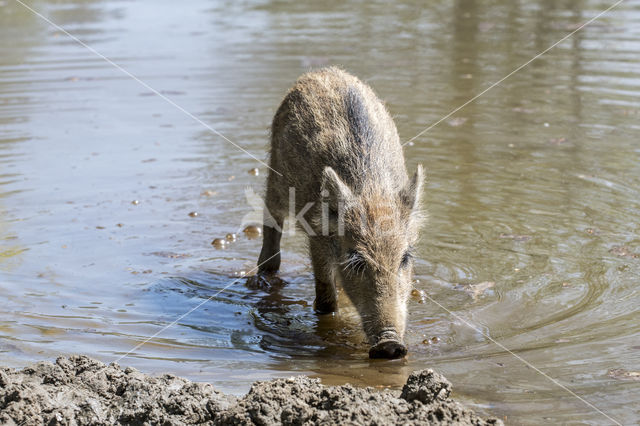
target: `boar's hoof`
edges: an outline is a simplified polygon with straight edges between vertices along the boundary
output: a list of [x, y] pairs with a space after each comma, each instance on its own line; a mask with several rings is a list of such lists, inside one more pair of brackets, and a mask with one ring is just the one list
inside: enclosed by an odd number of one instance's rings
[[394, 359], [404, 357], [407, 353], [407, 349], [405, 345], [397, 341], [386, 341], [380, 342], [371, 348], [369, 352], [369, 358], [381, 358]]
[[328, 302], [324, 302], [317, 300], [316, 300], [314, 304], [314, 309], [316, 313], [320, 315], [331, 314], [337, 311], [337, 305], [334, 303]]
[[274, 292], [280, 289], [286, 285], [286, 282], [278, 277], [274, 274], [263, 273], [259, 273], [252, 276], [247, 277], [245, 284], [249, 289], [254, 290], [261, 290], [270, 293]]

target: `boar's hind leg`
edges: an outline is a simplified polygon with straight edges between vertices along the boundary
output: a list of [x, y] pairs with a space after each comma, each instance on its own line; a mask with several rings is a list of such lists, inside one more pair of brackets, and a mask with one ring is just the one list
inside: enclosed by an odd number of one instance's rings
[[337, 311], [337, 297], [336, 290], [331, 271], [329, 260], [332, 256], [328, 239], [325, 237], [310, 237], [309, 241], [311, 258], [314, 271], [315, 279], [316, 298], [314, 304], [316, 312], [323, 314]]

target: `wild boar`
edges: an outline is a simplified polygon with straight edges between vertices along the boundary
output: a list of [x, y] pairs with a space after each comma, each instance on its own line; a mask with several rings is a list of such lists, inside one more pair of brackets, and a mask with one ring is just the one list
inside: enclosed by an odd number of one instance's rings
[[330, 67], [302, 75], [286, 95], [274, 117], [271, 132], [270, 167], [266, 188], [263, 244], [258, 263], [260, 277], [276, 273], [280, 265], [280, 243], [284, 218], [295, 210], [298, 226], [307, 233], [311, 260], [315, 277], [315, 308], [318, 313], [331, 313], [337, 310], [337, 285], [341, 286], [357, 309], [371, 346], [369, 353], [370, 358], [400, 358], [408, 352], [403, 341], [407, 315], [407, 304], [412, 285], [413, 251], [421, 222], [420, 206], [423, 178], [422, 166], [409, 180], [405, 167], [402, 148], [395, 124], [383, 104], [369, 87], [357, 78], [336, 67]]

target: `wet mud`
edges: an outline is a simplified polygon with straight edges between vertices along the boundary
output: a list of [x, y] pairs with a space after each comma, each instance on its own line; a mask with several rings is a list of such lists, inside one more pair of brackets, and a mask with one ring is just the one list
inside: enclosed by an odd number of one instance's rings
[[10, 425], [39, 425], [158, 424], [162, 425], [197, 424], [253, 425], [284, 424], [290, 425], [337, 424], [375, 425], [384, 424], [435, 424], [488, 425], [503, 424], [499, 419], [484, 419], [450, 398], [451, 385], [444, 377], [430, 369], [412, 373], [401, 391], [377, 391], [372, 388], [355, 388], [349, 385], [331, 387], [322, 385], [319, 380], [301, 376], [255, 383], [243, 398], [223, 394], [207, 383], [196, 383], [173, 375], [149, 376], [129, 367], [123, 368], [114, 363], [108, 365], [85, 356], [59, 357], [55, 363], [41, 362], [21, 370], [0, 368], [0, 423]]

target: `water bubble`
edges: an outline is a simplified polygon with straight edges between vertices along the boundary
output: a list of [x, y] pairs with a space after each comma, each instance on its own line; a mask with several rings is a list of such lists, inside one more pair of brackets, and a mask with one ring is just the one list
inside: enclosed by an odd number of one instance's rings
[[228, 242], [224, 239], [220, 238], [217, 238], [213, 240], [211, 244], [212, 245], [217, 249], [222, 249], [226, 247], [227, 243]]
[[258, 226], [254, 225], [250, 225], [246, 227], [245, 227], [243, 231], [248, 238], [252, 239], [260, 237], [262, 233], [262, 229]]
[[440, 342], [440, 338], [436, 336], [432, 336], [434, 337], [428, 338], [423, 340], [422, 343], [427, 345], [436, 344]]

